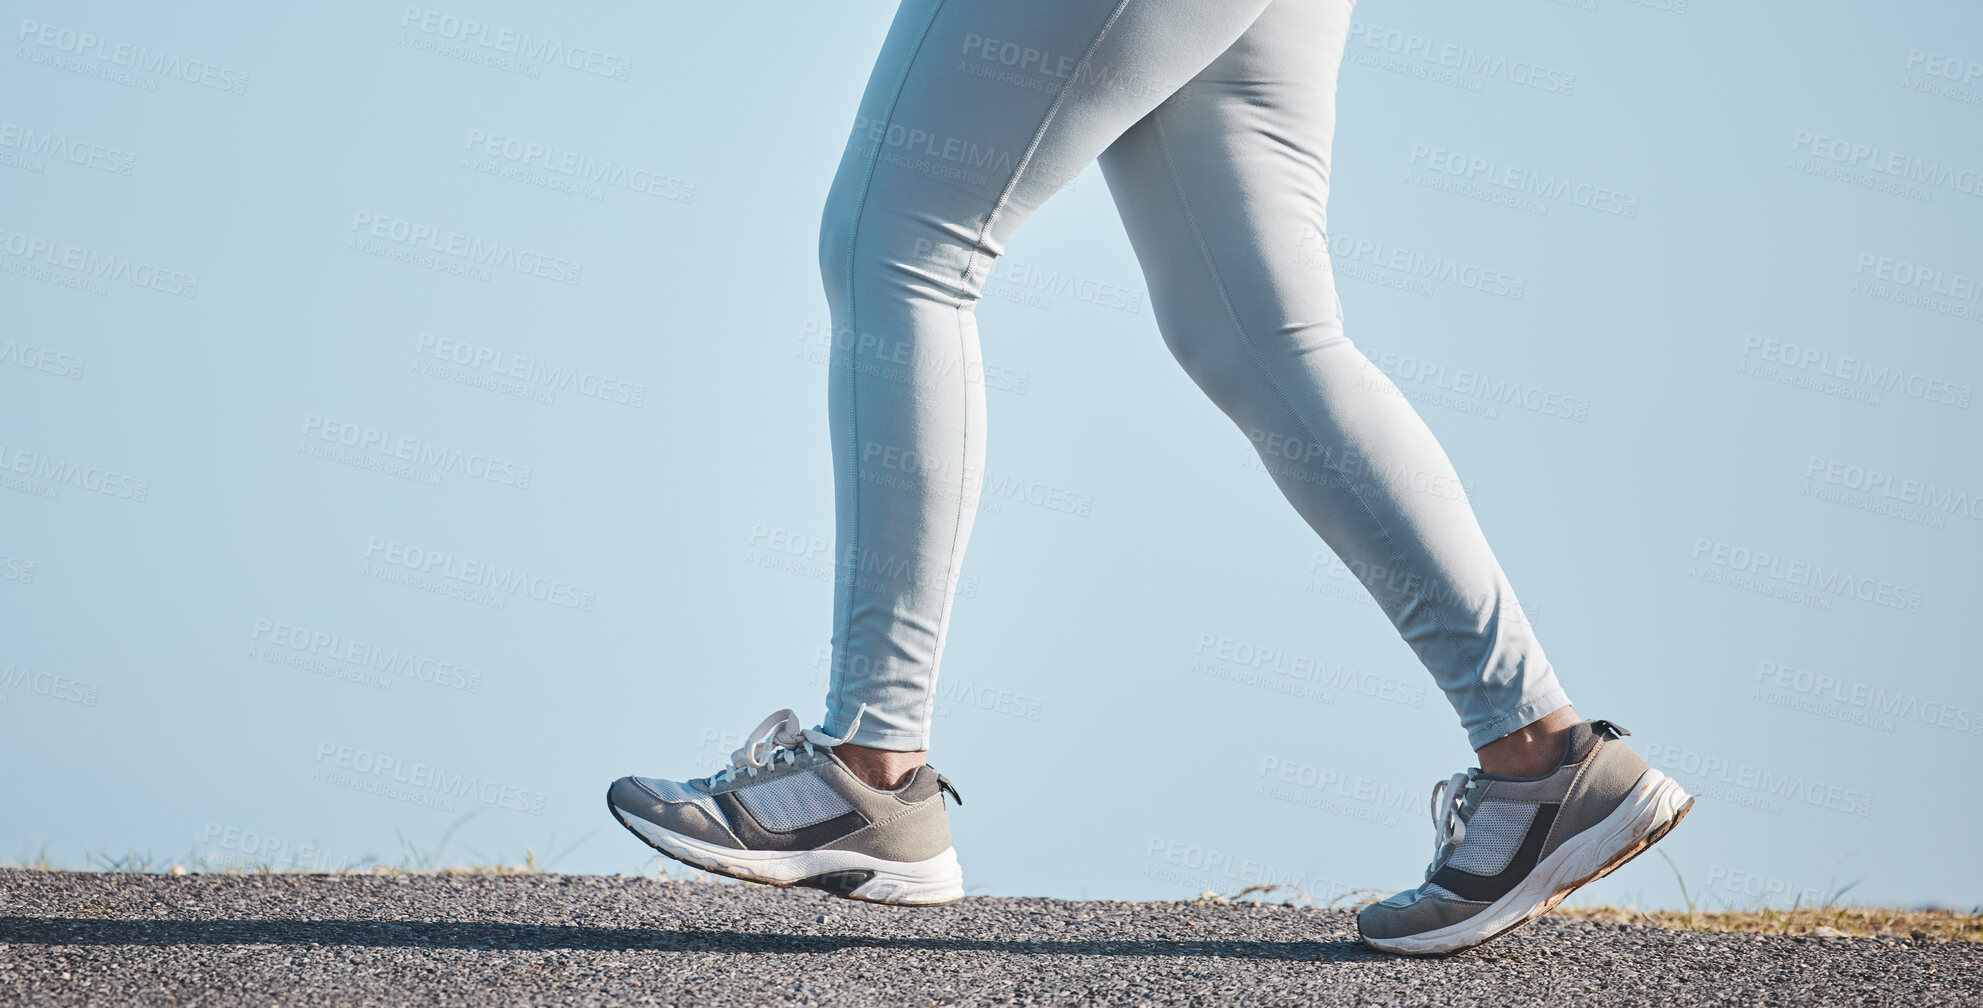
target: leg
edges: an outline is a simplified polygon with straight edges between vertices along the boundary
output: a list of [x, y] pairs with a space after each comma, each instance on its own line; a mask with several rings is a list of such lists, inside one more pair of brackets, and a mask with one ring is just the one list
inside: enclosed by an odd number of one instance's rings
[[1477, 945], [1545, 913], [1567, 894], [1623, 864], [1668, 832], [1692, 804], [1685, 792], [1625, 747], [1616, 724], [1577, 721], [1479, 528], [1445, 454], [1394, 386], [1349, 344], [1327, 263], [1325, 209], [1337, 63], [1345, 43], [1352, 0], [1275, 0], [1248, 32], [1191, 83], [1192, 101], [1158, 108], [1110, 147], [1101, 162], [1148, 279], [1163, 336], [1189, 374], [1246, 433], [1289, 501], [1363, 582], [1447, 695], [1480, 755], [1481, 770], [1457, 774], [1433, 788], [1431, 810], [1438, 844], [1422, 885], [1362, 908], [1357, 926], [1365, 943], [1390, 952], [1437, 953]]
[[[863, 747], [906, 754], [926, 749], [934, 684], [961, 562], [977, 505], [986, 420], [974, 309], [991, 263], [1030, 214], [1120, 135], [1235, 41], [1268, 0], [1191, 4], [1178, 0], [904, 0], [889, 31], [825, 205], [819, 255], [833, 326], [828, 395], [836, 497], [836, 569], [831, 680], [824, 729], [837, 737], [856, 728], [844, 753], [857, 762]], [[920, 760], [877, 757], [877, 766], [900, 772]]]
[[[1235, 44], [1192, 80], [1189, 101], [1159, 106], [1114, 143], [1100, 161], [1147, 279], [1162, 335], [1186, 372], [1248, 436], [1288, 501], [1366, 586], [1454, 706], [1477, 750], [1569, 705], [1478, 524], [1447, 456], [1401, 393], [1348, 340], [1326, 255], [1326, 207], [1337, 71], [1350, 20], [1351, 0], [1276, 0]], [[1550, 733], [1555, 749], [1544, 765], [1561, 755], [1560, 732]]]

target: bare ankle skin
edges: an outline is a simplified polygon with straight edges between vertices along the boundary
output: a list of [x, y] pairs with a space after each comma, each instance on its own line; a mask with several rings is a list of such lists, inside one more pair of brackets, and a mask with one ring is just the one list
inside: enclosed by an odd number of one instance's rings
[[925, 764], [926, 750], [907, 752], [884, 750], [846, 743], [834, 747], [834, 752], [855, 776], [870, 786], [882, 790], [892, 790], [900, 786], [903, 781], [919, 767]]
[[1514, 777], [1534, 777], [1544, 775], [1555, 769], [1563, 756], [1568, 730], [1581, 721], [1567, 705], [1547, 715], [1541, 719], [1481, 747], [1477, 751], [1480, 769], [1485, 772]]

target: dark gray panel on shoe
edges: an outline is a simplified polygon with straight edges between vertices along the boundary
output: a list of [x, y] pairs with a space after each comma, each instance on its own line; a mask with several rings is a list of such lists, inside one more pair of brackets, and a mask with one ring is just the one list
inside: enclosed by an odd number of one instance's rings
[[715, 795], [715, 800], [737, 836], [749, 850], [786, 851], [809, 850], [823, 847], [867, 825], [868, 820], [856, 810], [804, 828], [782, 833], [768, 830], [756, 821], [731, 792]]
[[1433, 875], [1431, 882], [1467, 900], [1489, 902], [1499, 898], [1517, 886], [1531, 873], [1541, 856], [1543, 846], [1558, 811], [1558, 805], [1544, 804], [1537, 807], [1534, 818], [1516, 851], [1501, 872], [1492, 876], [1477, 875], [1446, 865]]

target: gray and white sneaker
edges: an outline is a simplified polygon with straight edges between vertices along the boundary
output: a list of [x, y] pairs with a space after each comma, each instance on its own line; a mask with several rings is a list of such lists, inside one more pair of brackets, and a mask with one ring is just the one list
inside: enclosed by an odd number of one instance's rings
[[920, 767], [894, 790], [873, 789], [854, 775], [832, 750], [843, 741], [817, 728], [804, 728], [789, 708], [767, 717], [732, 756], [731, 764], [710, 777], [681, 782], [629, 776], [612, 783], [607, 804], [618, 821], [662, 854], [707, 871], [749, 881], [818, 888], [845, 897], [891, 904], [939, 905], [963, 898], [961, 870], [950, 840], [942, 794], [961, 800], [954, 786], [931, 766]]
[[1649, 766], [1619, 739], [1630, 732], [1610, 722], [1595, 719], [1573, 726], [1559, 769], [1539, 778], [1512, 778], [1470, 769], [1436, 785], [1431, 800], [1436, 852], [1421, 886], [1364, 907], [1356, 920], [1363, 942], [1382, 951], [1410, 954], [1444, 954], [1488, 941], [1548, 912], [1572, 891], [1611, 872], [1654, 844], [1688, 812], [1694, 801], [1673, 780]]

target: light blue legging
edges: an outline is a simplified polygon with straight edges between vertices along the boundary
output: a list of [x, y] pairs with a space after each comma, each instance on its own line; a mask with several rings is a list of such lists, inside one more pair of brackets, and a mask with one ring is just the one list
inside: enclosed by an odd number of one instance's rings
[[854, 743], [905, 752], [927, 748], [936, 674], [979, 493], [986, 443], [985, 389], [974, 309], [994, 259], [1041, 204], [1097, 157], [1143, 271], [1161, 335], [1190, 378], [1241, 428], [1292, 505], [1371, 593], [1452, 702], [1475, 748], [1569, 704], [1437, 441], [1389, 379], [1349, 342], [1327, 260], [1325, 214], [1337, 78], [1353, 0], [903, 0], [885, 39], [824, 209], [819, 253], [833, 327], [828, 389], [837, 514], [833, 651], [825, 730], [843, 735], [864, 705]]

